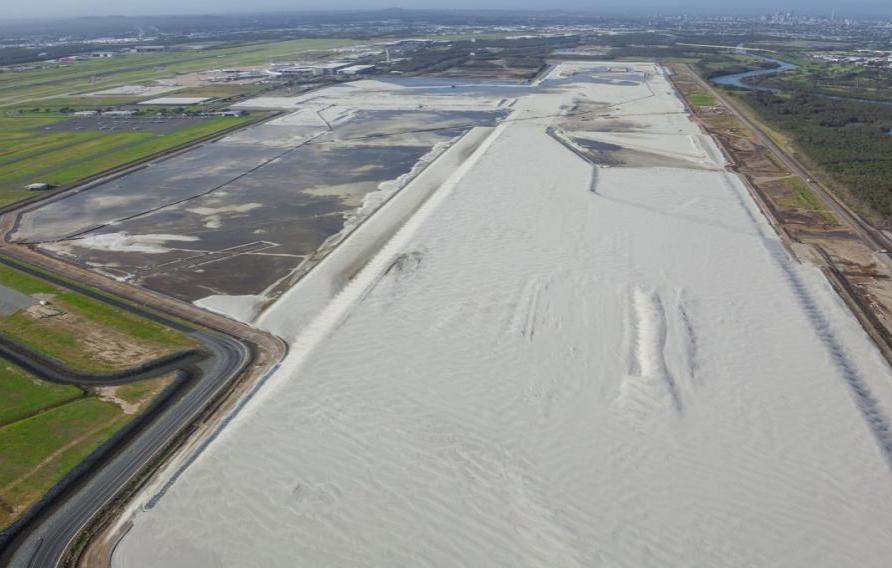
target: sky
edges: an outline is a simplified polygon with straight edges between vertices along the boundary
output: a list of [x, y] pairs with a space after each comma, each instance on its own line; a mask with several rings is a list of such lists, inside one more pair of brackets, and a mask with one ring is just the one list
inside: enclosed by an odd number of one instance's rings
[[849, 0], [842, 2], [830, 0], [538, 0], [411, 0], [328, 0], [323, 3], [313, 0], [185, 0], [35, 0], [31, 2], [21, 2], [14, 0], [0, 0], [0, 11], [7, 17], [22, 17], [128, 15], [223, 13], [254, 11], [274, 11], [375, 9], [394, 7], [428, 9], [560, 9], [642, 14], [663, 13], [735, 13], [742, 14], [765, 13], [777, 10], [789, 10], [816, 15], [829, 14], [835, 8], [839, 17], [859, 15], [892, 16], [892, 0]]

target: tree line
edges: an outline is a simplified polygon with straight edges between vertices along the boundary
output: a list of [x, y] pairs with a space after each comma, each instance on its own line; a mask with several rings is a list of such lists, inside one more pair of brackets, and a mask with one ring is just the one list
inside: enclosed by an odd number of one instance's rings
[[803, 91], [783, 95], [760, 91], [744, 94], [750, 104], [766, 121], [791, 135], [799, 148], [865, 205], [882, 217], [887, 226], [892, 226], [892, 105], [841, 100]]

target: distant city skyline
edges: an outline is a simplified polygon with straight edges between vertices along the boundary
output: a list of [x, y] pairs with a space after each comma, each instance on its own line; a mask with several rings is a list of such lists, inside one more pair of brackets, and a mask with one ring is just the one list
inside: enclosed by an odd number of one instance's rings
[[[854, 0], [841, 5], [837, 2], [825, 0], [750, 0], [746, 2], [718, 3], [711, 0], [611, 0], [602, 1], [560, 0], [545, 3], [537, 0], [492, 0], [485, 5], [473, 0], [458, 0], [447, 2], [440, 0], [411, 0], [400, 2], [385, 0], [332, 0], [324, 4], [324, 10], [374, 10], [387, 8], [428, 9], [575, 10], [608, 15], [628, 14], [632, 15], [665, 14], [754, 15], [779, 11], [793, 11], [804, 14], [830, 16], [834, 10], [839, 18], [863, 16], [892, 17], [892, 3], [888, 0]], [[280, 11], [284, 12], [321, 11], [319, 2], [303, 0], [257, 0], [248, 4], [238, 0], [157, 0], [150, 3], [122, 3], [110, 0], [81, 0], [75, 3], [68, 0], [43, 0], [35, 3], [12, 3], [4, 7], [4, 16], [10, 18], [34, 18], [120, 15], [124, 16], [208, 14], [223, 14]]]

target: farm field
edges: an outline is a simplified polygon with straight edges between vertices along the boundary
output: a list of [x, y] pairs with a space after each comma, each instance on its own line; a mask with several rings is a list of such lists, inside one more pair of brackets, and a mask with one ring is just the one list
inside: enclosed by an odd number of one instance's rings
[[220, 117], [198, 120], [193, 119], [181, 128], [175, 127], [177, 119], [165, 119], [175, 125], [169, 132], [152, 132], [140, 118], [121, 119], [114, 121], [117, 126], [114, 130], [101, 126], [97, 119], [91, 119], [94, 124], [79, 129], [65, 128], [65, 123], [79, 119], [63, 116], [16, 115], [0, 117], [0, 207], [34, 197], [36, 192], [26, 190], [28, 184], [42, 182], [63, 187], [109, 170], [187, 143], [191, 141], [251, 121], [252, 117]]

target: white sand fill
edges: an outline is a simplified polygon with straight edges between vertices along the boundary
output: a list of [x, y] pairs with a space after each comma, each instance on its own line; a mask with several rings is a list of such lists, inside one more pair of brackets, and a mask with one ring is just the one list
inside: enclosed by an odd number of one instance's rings
[[[611, 104], [612, 116], [644, 116], [660, 133], [660, 112], [676, 127], [681, 106], [659, 69], [647, 64], [621, 64], [649, 77], [645, 85], [584, 83], [594, 68], [616, 64], [576, 63], [550, 73], [568, 82], [519, 97], [513, 111], [309, 325], [288, 326], [300, 297], [286, 294], [266, 321], [292, 342], [288, 358], [252, 400], [152, 509], [138, 513], [112, 558], [115, 566], [536, 567], [886, 567], [892, 557], [892, 431], [892, 372], [818, 270], [792, 261], [738, 179], [719, 168], [610, 167], [597, 171], [597, 193], [590, 191], [593, 167], [545, 132], [577, 98]], [[698, 130], [689, 122], [680, 134], [687, 144], [669, 147], [641, 127], [634, 143], [720, 166], [720, 156], [691, 140]]]

